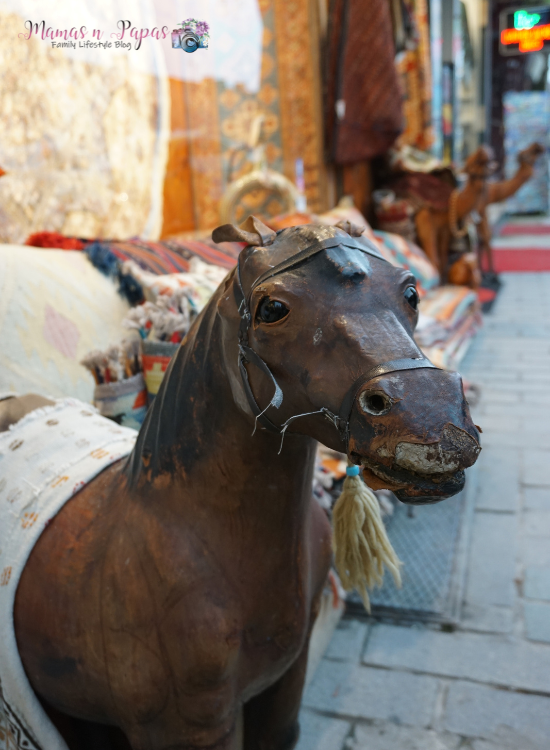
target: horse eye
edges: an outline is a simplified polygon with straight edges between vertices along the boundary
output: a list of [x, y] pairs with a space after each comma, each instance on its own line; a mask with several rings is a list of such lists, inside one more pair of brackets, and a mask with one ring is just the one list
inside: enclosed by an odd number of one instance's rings
[[419, 301], [419, 297], [417, 291], [414, 287], [410, 286], [405, 291], [404, 296], [407, 301], [412, 308], [416, 311], [418, 308]]
[[261, 300], [257, 314], [257, 319], [265, 323], [273, 323], [278, 321], [285, 317], [289, 312], [288, 308], [281, 302], [277, 300], [273, 300], [268, 297], [266, 297]]

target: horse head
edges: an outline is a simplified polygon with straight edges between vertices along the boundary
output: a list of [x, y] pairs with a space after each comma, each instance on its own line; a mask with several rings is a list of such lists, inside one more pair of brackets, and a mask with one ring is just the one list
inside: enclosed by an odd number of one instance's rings
[[238, 240], [247, 243], [217, 305], [223, 323], [228, 377], [236, 403], [265, 429], [282, 435], [293, 433], [305, 434], [333, 449], [345, 452], [350, 460], [362, 468], [364, 478], [373, 489], [389, 488], [405, 503], [429, 503], [439, 501], [460, 491], [464, 484], [464, 469], [474, 464], [480, 451], [478, 432], [471, 419], [459, 375], [436, 368], [423, 355], [412, 337], [418, 317], [419, 299], [413, 274], [388, 263], [360, 229], [347, 222], [335, 227], [310, 225], [288, 228], [275, 233], [252, 216], [241, 228], [226, 224], [213, 232], [214, 241]]

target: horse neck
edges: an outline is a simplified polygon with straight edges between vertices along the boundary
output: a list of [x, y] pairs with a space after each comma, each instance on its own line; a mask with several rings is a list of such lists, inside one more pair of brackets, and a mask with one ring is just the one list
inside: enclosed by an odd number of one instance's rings
[[[237, 349], [232, 363], [225, 361], [221, 321], [216, 311], [221, 288], [214, 296], [195, 323], [173, 359], [141, 430], [127, 468], [130, 485], [141, 494], [155, 494], [157, 488], [175, 482], [182, 493], [193, 496], [199, 493], [204, 502], [214, 505], [220, 512], [237, 506], [248, 514], [257, 514], [270, 523], [280, 522], [288, 530], [288, 513], [294, 518], [306, 512], [311, 500], [311, 484], [316, 444], [311, 438], [289, 434], [285, 436], [283, 449], [279, 455], [281, 436], [258, 428], [253, 436], [254, 419], [237, 405], [229, 382], [231, 375], [240, 388], [240, 380], [236, 366]], [[237, 341], [236, 325], [233, 338]], [[163, 493], [166, 497], [175, 493]]]

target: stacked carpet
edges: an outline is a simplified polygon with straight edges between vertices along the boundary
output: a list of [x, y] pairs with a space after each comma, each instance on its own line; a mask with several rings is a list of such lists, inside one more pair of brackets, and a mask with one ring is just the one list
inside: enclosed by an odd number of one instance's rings
[[415, 338], [425, 354], [435, 364], [446, 369], [456, 369], [467, 350], [473, 338], [482, 324], [481, 314], [477, 294], [467, 287], [447, 285], [430, 291], [420, 303], [420, 313]]

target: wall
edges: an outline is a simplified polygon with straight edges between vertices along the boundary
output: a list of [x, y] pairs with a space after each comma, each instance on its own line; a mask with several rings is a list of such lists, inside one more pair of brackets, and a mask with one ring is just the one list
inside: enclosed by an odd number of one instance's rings
[[[303, 159], [308, 207], [315, 212], [328, 209], [326, 169], [323, 156], [319, 0], [179, 0], [40, 0], [0, 0], [0, 25], [2, 29], [0, 97], [0, 166], [7, 174], [0, 178], [0, 242], [22, 242], [31, 232], [47, 230], [85, 237], [157, 237], [192, 231], [203, 234], [219, 224], [219, 203], [227, 183], [250, 168], [246, 146], [254, 118], [261, 113], [268, 165], [294, 180], [296, 159]], [[137, 27], [167, 26], [171, 29], [189, 16], [208, 21], [211, 28], [210, 49], [188, 54], [171, 48], [170, 37], [163, 42], [144, 40], [141, 50], [124, 53], [52, 49], [47, 40], [19, 38], [26, 18], [63, 28], [84, 22], [90, 28], [116, 29], [117, 18], [130, 18]]]
[[[0, 242], [22, 243], [31, 232], [48, 230], [76, 236], [125, 238], [136, 235], [155, 237], [159, 235], [162, 218], [162, 189], [167, 151], [169, 100], [167, 81], [154, 55], [154, 48], [111, 55], [103, 51], [92, 56], [82, 49], [72, 52], [52, 48], [48, 41], [32, 37], [29, 41], [21, 38], [25, 19], [34, 17], [21, 1], [21, 14], [13, 12], [8, 3], [0, 2], [0, 23], [2, 42], [0, 49], [0, 166], [6, 173], [0, 180]], [[65, 2], [41, 4], [39, 19], [64, 29], [65, 13], [71, 13]], [[108, 17], [102, 19], [101, 27], [116, 28], [117, 7], [113, 5]], [[134, 7], [133, 18], [138, 21], [143, 12], [139, 4]], [[103, 0], [94, 4], [100, 12], [108, 4]], [[68, 21], [69, 27], [78, 21], [74, 13]]]

